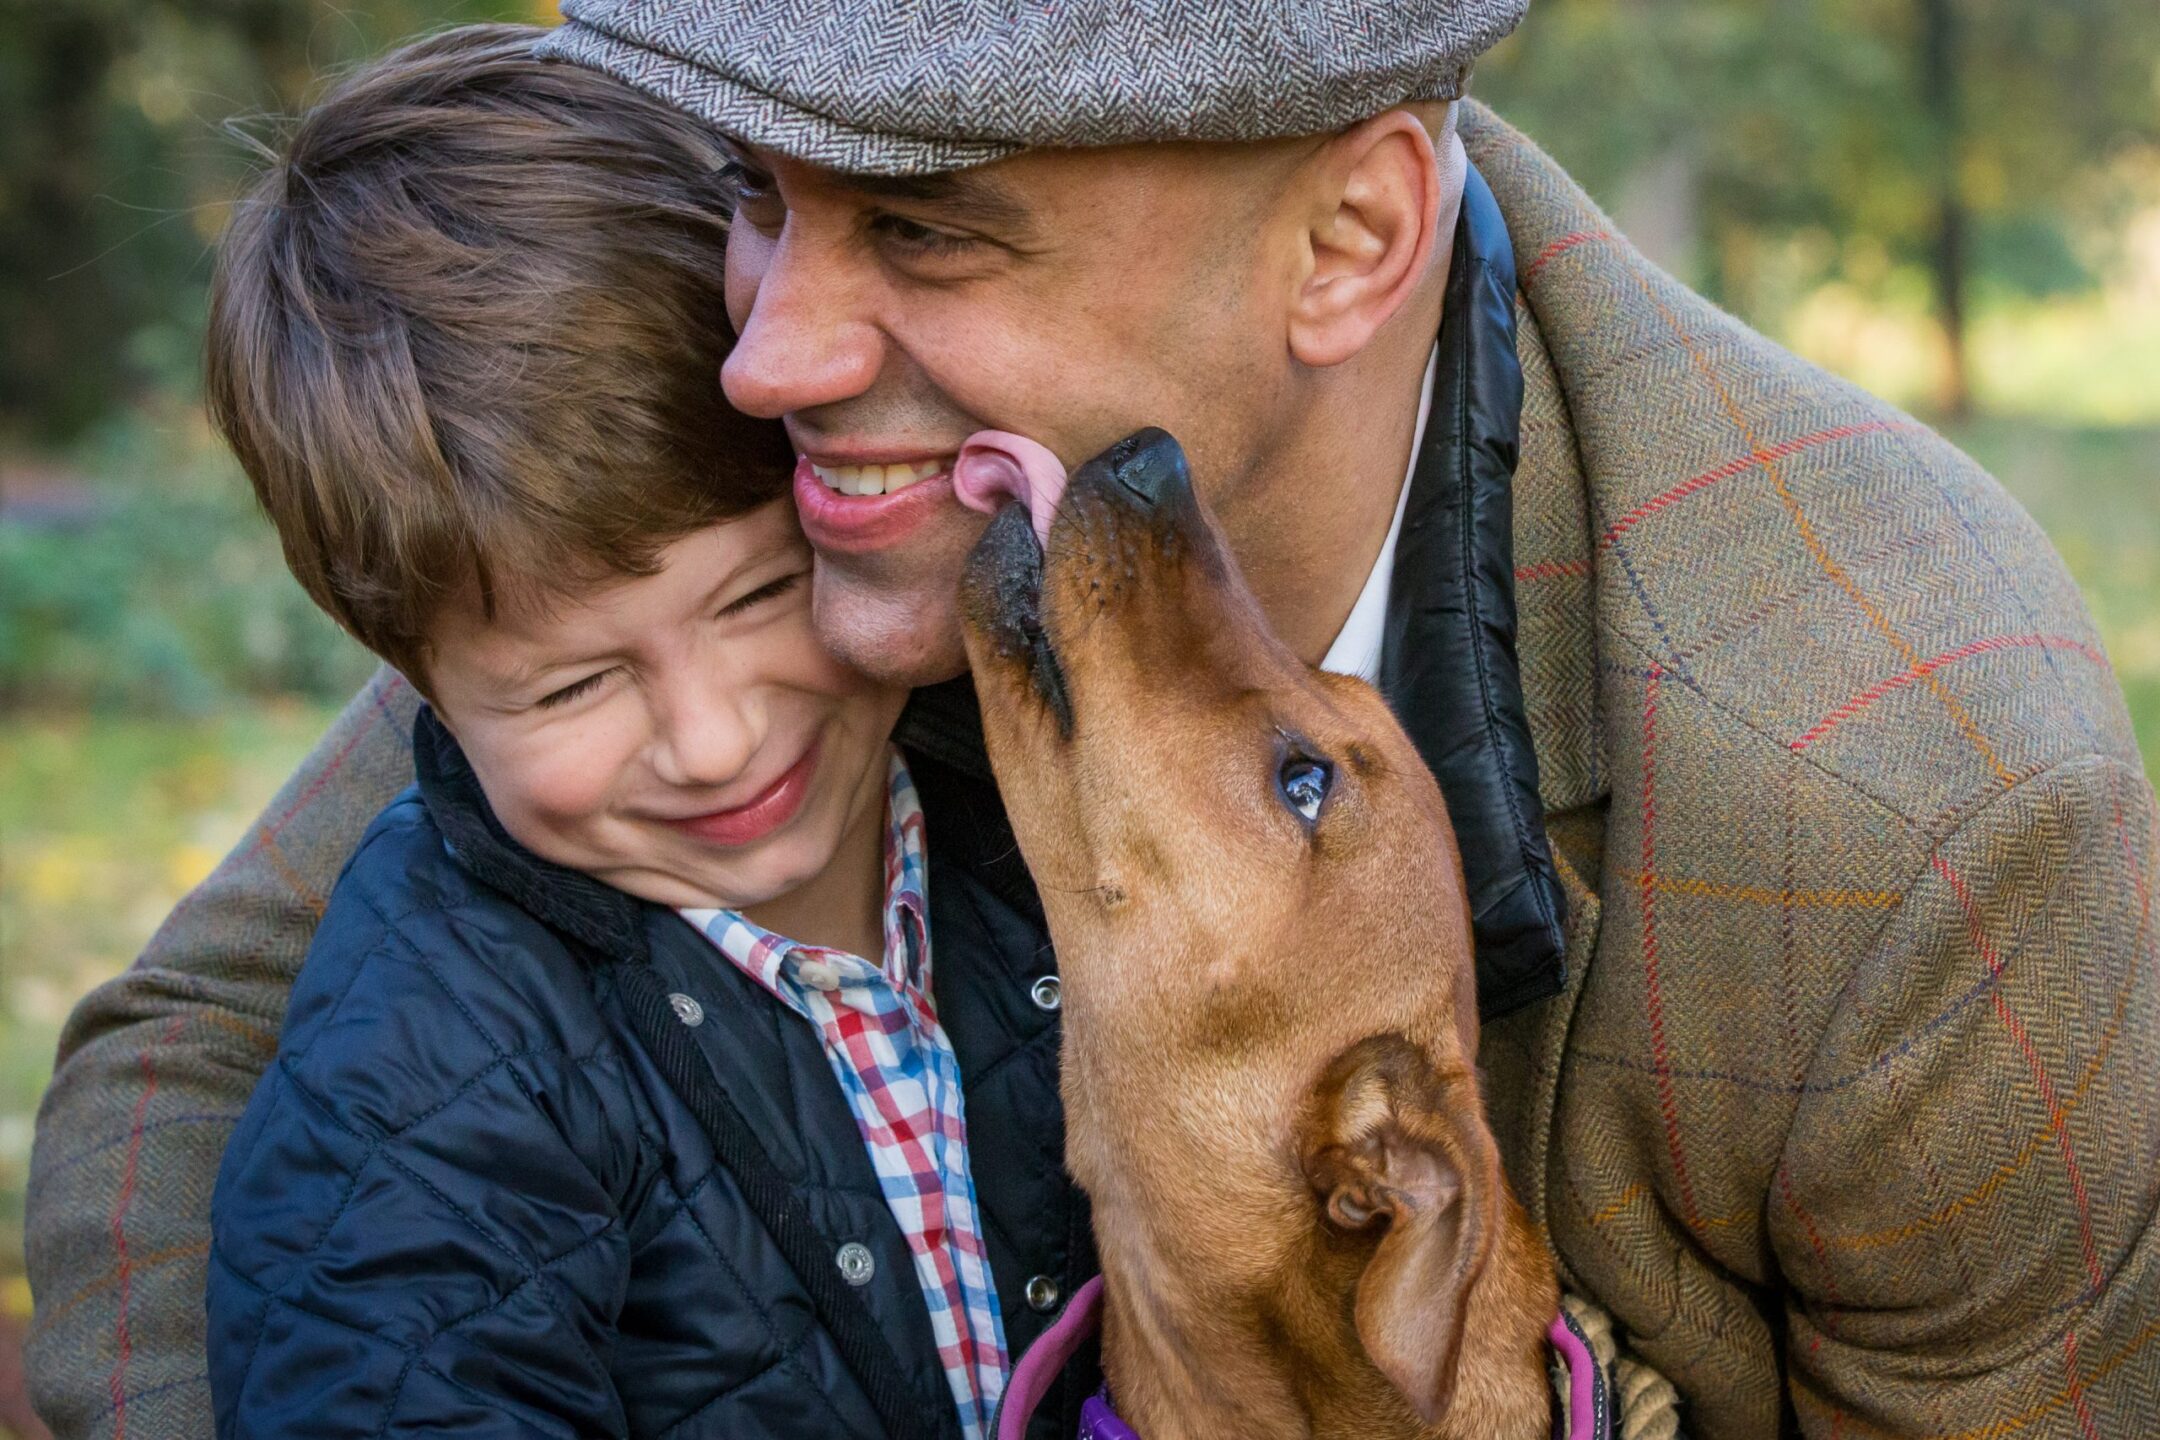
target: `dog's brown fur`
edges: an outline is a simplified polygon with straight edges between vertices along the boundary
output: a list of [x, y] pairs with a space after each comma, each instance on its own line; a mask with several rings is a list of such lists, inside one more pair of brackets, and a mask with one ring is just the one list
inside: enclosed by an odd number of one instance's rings
[[[1473, 956], [1457, 849], [1437, 785], [1373, 689], [1305, 666], [1276, 641], [1190, 488], [1173, 442], [1158, 434], [1125, 442], [1074, 474], [1042, 558], [1017, 506], [996, 519], [971, 561], [963, 598], [990, 756], [1057, 944], [1065, 1000], [1062, 1063], [1070, 1169], [1091, 1197], [1106, 1286], [1104, 1365], [1120, 1410], [1148, 1440], [1227, 1435], [1527, 1440], [1550, 1433], [1544, 1333], [1558, 1305], [1551, 1262], [1505, 1184], [1478, 1092]], [[1304, 755], [1332, 766], [1332, 784], [1316, 824], [1303, 822], [1276, 787], [1284, 758]], [[1118, 480], [1120, 462], [1175, 470], [1152, 502]]]

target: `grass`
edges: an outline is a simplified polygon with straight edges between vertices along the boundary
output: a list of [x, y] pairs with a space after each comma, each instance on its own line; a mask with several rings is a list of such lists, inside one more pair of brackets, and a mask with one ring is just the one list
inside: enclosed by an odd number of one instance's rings
[[30, 1300], [21, 1276], [21, 1209], [35, 1111], [67, 1013], [80, 995], [127, 965], [172, 905], [216, 864], [321, 732], [331, 713], [322, 707], [293, 704], [237, 711], [195, 721], [81, 716], [9, 718], [0, 730], [0, 1314], [27, 1315]]

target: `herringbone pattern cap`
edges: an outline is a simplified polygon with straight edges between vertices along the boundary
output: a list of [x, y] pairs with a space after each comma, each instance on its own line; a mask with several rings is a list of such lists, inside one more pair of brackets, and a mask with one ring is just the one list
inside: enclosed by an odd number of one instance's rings
[[1408, 100], [1456, 98], [1473, 59], [1515, 27], [1529, 0], [564, 0], [565, 25], [543, 43], [544, 52], [604, 70], [753, 145], [842, 171], [907, 176], [981, 164], [1027, 147], [1079, 147], [1166, 140], [1250, 140], [1333, 131]]

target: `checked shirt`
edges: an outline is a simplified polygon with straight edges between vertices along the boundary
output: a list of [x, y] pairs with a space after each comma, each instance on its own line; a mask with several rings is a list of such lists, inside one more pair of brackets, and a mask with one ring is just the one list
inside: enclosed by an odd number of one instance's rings
[[801, 944], [761, 928], [734, 911], [688, 909], [680, 912], [733, 963], [814, 1026], [854, 1115], [886, 1200], [910, 1247], [943, 1364], [967, 1440], [985, 1436], [1009, 1368], [998, 1301], [988, 1264], [968, 1161], [960, 1079], [953, 1049], [936, 1017], [931, 992], [923, 818], [909, 771], [895, 750], [890, 761], [882, 965], [842, 951]]

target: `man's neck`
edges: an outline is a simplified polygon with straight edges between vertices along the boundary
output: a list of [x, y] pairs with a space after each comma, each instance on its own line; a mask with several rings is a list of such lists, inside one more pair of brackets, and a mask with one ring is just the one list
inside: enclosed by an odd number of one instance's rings
[[1304, 419], [1260, 460], [1259, 470], [1237, 489], [1238, 505], [1220, 516], [1233, 551], [1277, 634], [1305, 662], [1318, 665], [1344, 624], [1382, 549], [1410, 461], [1424, 375], [1438, 329], [1460, 202], [1447, 210], [1425, 284], [1363, 355], [1311, 377]]

